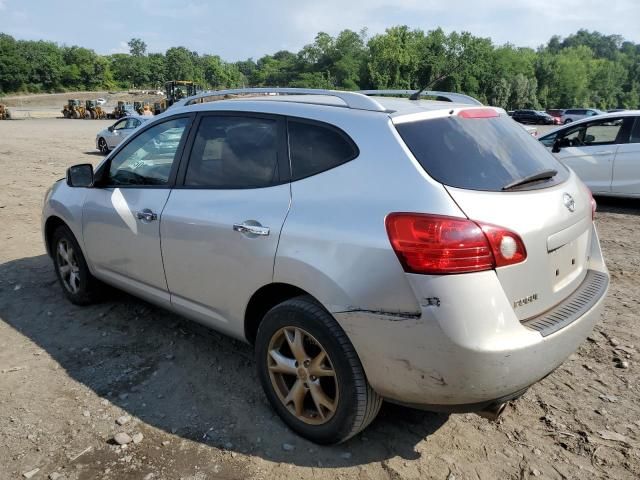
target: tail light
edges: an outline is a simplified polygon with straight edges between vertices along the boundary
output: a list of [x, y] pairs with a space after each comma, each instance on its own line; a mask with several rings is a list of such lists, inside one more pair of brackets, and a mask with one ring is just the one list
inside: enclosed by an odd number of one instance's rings
[[412, 213], [392, 213], [387, 216], [385, 223], [390, 242], [405, 271], [409, 273], [432, 274], [451, 274], [483, 271], [522, 262], [526, 259], [526, 250], [520, 237], [512, 231], [493, 225], [460, 218]]
[[595, 221], [595, 217], [597, 206], [597, 204], [590, 190], [589, 189], [590, 197], [590, 201], [592, 213], [592, 221]]

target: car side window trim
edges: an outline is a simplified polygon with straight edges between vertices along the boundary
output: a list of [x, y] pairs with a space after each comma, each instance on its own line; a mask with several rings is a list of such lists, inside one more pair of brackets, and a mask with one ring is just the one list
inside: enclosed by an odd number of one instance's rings
[[[319, 174], [331, 170], [354, 160], [360, 156], [360, 149], [353, 139], [342, 129], [332, 124], [321, 121], [301, 117], [287, 116], [287, 126], [286, 130], [287, 140], [287, 158], [288, 158], [292, 181], [299, 181]], [[354, 154], [342, 162], [322, 171], [298, 178], [293, 180], [293, 165], [292, 161], [289, 134], [289, 122], [296, 122], [316, 126], [321, 128], [325, 128], [336, 133], [352, 147]]]
[[[212, 190], [254, 190], [260, 188], [268, 188], [290, 182], [291, 174], [288, 158], [285, 117], [281, 115], [247, 111], [241, 111], [221, 110], [219, 111], [213, 111], [199, 112], [192, 124], [190, 133], [182, 153], [183, 157], [177, 172], [174, 188], [179, 189]], [[221, 188], [209, 186], [191, 185], [185, 185], [188, 166], [190, 162], [195, 138], [204, 118], [214, 116], [221, 116], [250, 118], [272, 120], [277, 122], [277, 151], [278, 173], [279, 180], [268, 186], [262, 187], [231, 187]]]
[[640, 143], [640, 116], [636, 117], [630, 117], [633, 121], [630, 122], [631, 125], [629, 129], [629, 135], [627, 138], [627, 143]]
[[[133, 135], [128, 136], [125, 140], [120, 143], [109, 156], [107, 160], [100, 165], [96, 170], [94, 175], [97, 180], [95, 188], [128, 188], [151, 189], [169, 189], [175, 186], [178, 171], [183, 159], [185, 145], [187, 140], [191, 135], [193, 131], [195, 113], [190, 113], [168, 117], [159, 122], [148, 122], [137, 132]], [[108, 174], [112, 160], [116, 157], [123, 148], [144, 133], [149, 129], [166, 122], [175, 120], [187, 117], [190, 121], [186, 128], [187, 132], [183, 135], [177, 148], [174, 161], [171, 168], [167, 184], [163, 185], [112, 185], [102, 184], [104, 176]]]

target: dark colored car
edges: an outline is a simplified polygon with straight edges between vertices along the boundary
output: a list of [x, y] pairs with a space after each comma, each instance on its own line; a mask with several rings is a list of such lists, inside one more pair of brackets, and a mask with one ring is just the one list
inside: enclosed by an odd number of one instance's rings
[[533, 110], [515, 110], [512, 116], [513, 119], [521, 123], [540, 124], [551, 125], [555, 124], [554, 117], [545, 112]]

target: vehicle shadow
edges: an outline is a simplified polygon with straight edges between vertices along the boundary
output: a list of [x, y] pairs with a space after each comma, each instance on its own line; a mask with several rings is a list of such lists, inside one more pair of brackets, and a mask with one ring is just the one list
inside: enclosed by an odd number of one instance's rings
[[597, 212], [615, 213], [619, 214], [640, 215], [640, 198], [620, 198], [596, 196], [597, 208]]
[[42, 255], [0, 264], [0, 319], [44, 349], [75, 381], [80, 382], [102, 397], [150, 426], [198, 443], [261, 457], [267, 460], [316, 467], [341, 467], [382, 461], [396, 456], [408, 459], [419, 458], [416, 445], [441, 427], [448, 419], [448, 415], [424, 412], [386, 404], [375, 422], [362, 434], [339, 446], [322, 447], [306, 441], [292, 433], [275, 414], [267, 402], [255, 374], [252, 348], [119, 291], [113, 291], [109, 300], [87, 307], [75, 307], [63, 297], [48, 256]]

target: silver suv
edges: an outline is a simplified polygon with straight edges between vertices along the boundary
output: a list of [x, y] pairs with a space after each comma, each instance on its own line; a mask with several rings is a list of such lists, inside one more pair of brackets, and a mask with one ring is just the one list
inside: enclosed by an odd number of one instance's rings
[[601, 312], [609, 280], [593, 220], [596, 205], [582, 182], [500, 109], [482, 106], [468, 97], [440, 92], [424, 92], [440, 101], [400, 98], [405, 92], [345, 92], [287, 89], [249, 89], [211, 92], [187, 99], [137, 129], [93, 170], [89, 164], [73, 166], [46, 194], [43, 216], [44, 239], [65, 295], [75, 304], [87, 304], [99, 297], [102, 281], [254, 345], [258, 374], [268, 399], [285, 422], [300, 435], [320, 443], [342, 442], [368, 426], [385, 400], [426, 409], [454, 412], [476, 411], [490, 417], [560, 365], [590, 333]]

